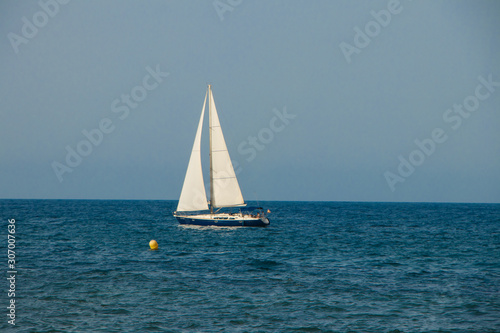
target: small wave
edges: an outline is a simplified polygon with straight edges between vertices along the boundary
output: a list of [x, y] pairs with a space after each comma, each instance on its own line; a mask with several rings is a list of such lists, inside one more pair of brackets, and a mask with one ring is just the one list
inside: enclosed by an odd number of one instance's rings
[[269, 270], [277, 266], [283, 265], [282, 264], [276, 261], [272, 260], [265, 260], [255, 259], [250, 262], [249, 265], [260, 269], [265, 270]]
[[[126, 315], [131, 313], [129, 310], [121, 308], [116, 309], [112, 308], [108, 309], [106, 308], [99, 311], [104, 314], [117, 315]], [[102, 306], [105, 307], [107, 306]]]

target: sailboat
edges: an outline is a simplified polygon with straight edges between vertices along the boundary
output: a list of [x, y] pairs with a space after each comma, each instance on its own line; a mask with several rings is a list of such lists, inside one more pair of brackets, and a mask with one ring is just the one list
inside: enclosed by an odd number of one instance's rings
[[[173, 214], [180, 224], [211, 226], [241, 226], [264, 227], [270, 224], [267, 214], [269, 210], [265, 211], [260, 207], [246, 207], [226, 145], [213, 97], [211, 85], [208, 86], [198, 126], [177, 209]], [[207, 97], [208, 98], [209, 120], [209, 148], [210, 170], [210, 202], [207, 198], [203, 177], [201, 159], [201, 137]], [[229, 209], [229, 212], [221, 212], [222, 209]]]

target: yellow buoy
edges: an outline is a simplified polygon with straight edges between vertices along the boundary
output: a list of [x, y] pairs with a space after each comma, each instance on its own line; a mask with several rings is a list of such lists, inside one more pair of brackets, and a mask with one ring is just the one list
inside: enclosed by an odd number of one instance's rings
[[157, 250], [158, 248], [158, 244], [155, 240], [151, 240], [149, 243], [151, 250]]

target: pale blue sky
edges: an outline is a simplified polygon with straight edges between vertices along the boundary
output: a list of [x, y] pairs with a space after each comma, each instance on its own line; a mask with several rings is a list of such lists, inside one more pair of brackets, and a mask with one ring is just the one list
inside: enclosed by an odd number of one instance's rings
[[[238, 177], [245, 199], [275, 200], [500, 202], [500, 85], [500, 37], [500, 2], [496, 1], [312, 1], [236, 1], [71, 1], [63, 5], [54, 0], [30, 1], [5, 0], [0, 5], [0, 198], [178, 199], [203, 102], [207, 83], [211, 83], [231, 158], [239, 163]], [[91, 131], [104, 122], [105, 135], [93, 137], [97, 145], [86, 146], [83, 130]], [[71, 166], [66, 162], [67, 148], [79, 149], [87, 154]], [[435, 128], [441, 129], [445, 142], [428, 144]], [[473, 111], [454, 111], [453, 106], [466, 102]], [[361, 46], [347, 58], [340, 45], [354, 47]], [[416, 145], [415, 140], [428, 142], [427, 155]], [[72, 170], [55, 175], [54, 163]], [[416, 167], [401, 166], [400, 158], [417, 163]], [[135, 94], [138, 102], [122, 100], [122, 95]], [[485, 86], [478, 77], [495, 82]], [[156, 81], [149, 72], [159, 71]], [[367, 36], [357, 35], [357, 27]], [[280, 120], [285, 111], [289, 118]]]

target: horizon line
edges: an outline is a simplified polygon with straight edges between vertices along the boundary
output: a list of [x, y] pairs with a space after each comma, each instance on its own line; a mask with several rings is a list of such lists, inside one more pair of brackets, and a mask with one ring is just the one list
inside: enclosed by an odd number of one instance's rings
[[[473, 202], [451, 201], [375, 201], [363, 200], [359, 201], [351, 200], [262, 200], [250, 199], [245, 202], [313, 202], [352, 203], [431, 203], [454, 204], [500, 204], [500, 202]], [[178, 201], [178, 199], [120, 199], [86, 198], [0, 198], [0, 200], [51, 200], [55, 201], [59, 200], [78, 201]]]

